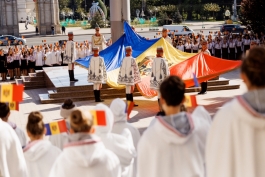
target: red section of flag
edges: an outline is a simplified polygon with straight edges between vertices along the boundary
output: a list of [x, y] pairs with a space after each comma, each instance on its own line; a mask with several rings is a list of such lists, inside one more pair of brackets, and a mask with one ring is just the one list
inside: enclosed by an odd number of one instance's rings
[[107, 122], [106, 123], [106, 118], [105, 111], [101, 110], [103, 111], [98, 110], [97, 112], [96, 110], [97, 121], [97, 125], [104, 126], [106, 126]]
[[197, 107], [198, 106], [197, 102], [196, 97], [195, 95], [191, 95], [190, 97], [192, 105], [192, 107]]
[[130, 114], [133, 109], [134, 105], [134, 102], [130, 101], [128, 101], [127, 104], [127, 120], [131, 119], [129, 118]]
[[16, 102], [20, 102], [23, 101], [23, 96], [24, 86], [22, 85], [17, 85], [13, 84], [13, 93], [12, 100]]
[[58, 123], [59, 129], [61, 133], [63, 132], [67, 132], [67, 128], [65, 120], [62, 120], [58, 121]]

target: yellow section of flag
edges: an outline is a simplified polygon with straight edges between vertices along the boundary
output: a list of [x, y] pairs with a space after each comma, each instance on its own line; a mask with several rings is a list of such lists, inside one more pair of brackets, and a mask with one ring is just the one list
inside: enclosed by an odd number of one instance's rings
[[13, 97], [12, 99], [13, 95], [13, 85], [11, 84], [5, 84], [1, 85], [1, 94], [0, 99], [1, 97], [1, 102], [12, 102], [13, 100], [12, 101]]
[[53, 135], [57, 134], [60, 134], [60, 131], [59, 126], [57, 122], [51, 122], [50, 125], [51, 134]]
[[93, 120], [93, 125], [98, 125], [97, 119], [97, 115], [95, 110], [91, 110], [90, 112], [92, 116]]

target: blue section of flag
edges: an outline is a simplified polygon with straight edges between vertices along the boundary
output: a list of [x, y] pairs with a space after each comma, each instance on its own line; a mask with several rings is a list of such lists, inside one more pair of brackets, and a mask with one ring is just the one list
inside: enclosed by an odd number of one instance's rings
[[[125, 34], [124, 34], [114, 43], [110, 46], [108, 47], [104, 50], [100, 51], [99, 55], [104, 58], [105, 65], [108, 72], [116, 69], [120, 67], [122, 63], [122, 61], [125, 56], [125, 47], [127, 46], [131, 46], [133, 50], [132, 57], [136, 58], [149, 48], [161, 38], [148, 40], [142, 37], [133, 31], [130, 26], [127, 22], [124, 22], [124, 30]], [[93, 56], [88, 56], [88, 57], [76, 60], [77, 63], [87, 68], [89, 67], [90, 59]]]
[[193, 72], [193, 78], [195, 86], [195, 87], [199, 87], [199, 83], [197, 78], [195, 74]]
[[49, 124], [45, 124], [46, 132], [45, 136], [46, 135], [52, 135], [50, 128], [50, 125]]

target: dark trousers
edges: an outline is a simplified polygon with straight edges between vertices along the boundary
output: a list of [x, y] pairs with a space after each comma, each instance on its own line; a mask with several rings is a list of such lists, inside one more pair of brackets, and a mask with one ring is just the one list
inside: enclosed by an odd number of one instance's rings
[[239, 60], [241, 59], [242, 55], [242, 51], [241, 47], [237, 47], [236, 59]]
[[222, 48], [222, 58], [224, 59], [228, 59], [228, 48]]
[[250, 45], [244, 45], [244, 53], [246, 53], [246, 51], [250, 49]]
[[229, 58], [231, 60], [235, 60], [235, 48], [230, 48], [229, 51], [230, 49]]
[[185, 49], [185, 52], [190, 53], [191, 53], [191, 49]]
[[215, 57], [220, 58], [221, 58], [221, 49], [215, 49]]

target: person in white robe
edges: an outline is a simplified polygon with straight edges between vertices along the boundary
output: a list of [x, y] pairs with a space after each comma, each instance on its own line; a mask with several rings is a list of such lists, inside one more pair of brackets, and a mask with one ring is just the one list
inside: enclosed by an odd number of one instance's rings
[[79, 58], [85, 58], [86, 56], [86, 52], [84, 47], [85, 47], [83, 44], [81, 47], [80, 45], [79, 54]]
[[14, 130], [5, 122], [0, 119], [0, 171], [0, 176], [7, 177], [28, 177], [27, 168], [25, 160], [23, 156], [23, 152], [18, 138]]
[[[126, 112], [127, 106], [125, 102], [119, 98], [113, 100], [110, 106], [110, 108], [114, 116], [114, 122], [112, 130], [112, 133], [120, 134], [121, 135], [125, 129], [128, 129], [130, 131], [132, 138], [134, 146], [137, 150], [138, 143], [140, 139], [140, 134], [138, 129], [136, 128], [131, 124], [127, 122], [127, 114]], [[135, 156], [134, 160], [133, 175], [134, 176], [136, 176], [137, 160]]]
[[56, 135], [52, 135], [49, 137], [49, 141], [55, 146], [62, 150], [63, 150], [64, 145], [68, 143], [69, 142], [68, 137], [70, 130], [70, 123], [69, 118], [72, 111], [77, 109], [75, 105], [71, 99], [66, 99], [60, 109], [60, 116], [64, 119], [65, 119], [67, 127], [68, 132], [64, 132]]
[[3, 103], [0, 103], [0, 119], [2, 119], [2, 121], [6, 122], [10, 125], [17, 135], [18, 138], [20, 142], [22, 149], [25, 145], [26, 147], [26, 137], [24, 132], [19, 127], [18, 128], [16, 124], [10, 121], [9, 122], [10, 113], [11, 115], [10, 109], [7, 104]]
[[71, 114], [70, 119], [71, 130], [71, 134], [69, 137], [70, 142], [65, 146], [63, 152], [56, 161], [50, 173], [49, 177], [71, 177], [75, 176], [90, 177], [121, 177], [121, 168], [119, 160], [117, 156], [112, 152], [105, 147], [102, 141], [97, 136], [93, 134], [94, 130], [93, 124], [93, 120], [91, 114], [87, 111], [74, 110]]
[[103, 57], [99, 56], [99, 48], [97, 47], [95, 47], [91, 50], [93, 50], [93, 57], [91, 57], [89, 66], [88, 71], [88, 82], [94, 83], [93, 84], [93, 88], [94, 92], [95, 102], [102, 102], [105, 101], [100, 98], [100, 91], [103, 82], [106, 82], [107, 78], [107, 74], [105, 65]]
[[131, 177], [133, 169], [134, 158], [136, 157], [136, 153], [135, 150], [131, 136], [132, 136], [129, 130], [127, 129], [119, 135], [117, 134], [111, 133], [113, 126], [114, 121], [113, 114], [109, 108], [105, 105], [101, 103], [96, 105], [95, 109], [98, 110], [104, 110], [106, 113], [106, 121], [107, 125], [105, 126], [99, 126], [95, 127], [96, 129], [95, 133], [100, 137], [106, 148], [110, 150], [115, 154], [117, 155], [120, 161], [122, 169], [122, 177], [127, 177], [127, 176]]
[[36, 65], [35, 63], [36, 69], [41, 69], [43, 65], [44, 55], [44, 54], [40, 49], [38, 46], [37, 49], [36, 53], [33, 54], [35, 54], [34, 57], [36, 61]]
[[51, 64], [54, 65], [59, 65], [59, 56], [58, 55], [60, 54], [58, 54], [56, 46], [54, 46], [54, 48], [51, 52]]
[[163, 28], [162, 31], [162, 36], [166, 41], [172, 45], [172, 40], [168, 35], [168, 29]]
[[241, 77], [246, 85], [248, 90], [248, 91], [241, 96], [238, 96], [231, 101], [227, 103], [218, 111], [214, 117], [212, 125], [207, 138], [206, 155], [206, 159], [207, 177], [264, 177], [265, 175], [265, 170], [264, 166], [265, 162], [265, 143], [264, 139], [265, 135], [265, 82], [264, 78], [265, 72], [265, 49], [260, 47], [256, 47], [249, 50], [249, 54], [242, 60], [243, 62], [241, 68]]
[[68, 62], [68, 70], [69, 74], [70, 82], [77, 82], [78, 80], [79, 79], [75, 79], [74, 74], [74, 64], [76, 59], [78, 59], [77, 57], [76, 44], [73, 40], [73, 32], [68, 32], [68, 41], [66, 43], [65, 50], [64, 61]]
[[[133, 101], [133, 93], [135, 84], [141, 82], [141, 78], [140, 73], [138, 66], [136, 62], [136, 59], [132, 57], [132, 48], [131, 46], [127, 46], [126, 49], [126, 57], [122, 59], [122, 64], [120, 68], [118, 79], [117, 83], [121, 85], [125, 85], [126, 87], [126, 100], [134, 102]], [[135, 104], [134, 104], [134, 106], [139, 106]]]
[[161, 109], [160, 110], [157, 115], [163, 115], [164, 113], [161, 107], [160, 102], [160, 96], [159, 89], [160, 85], [163, 81], [164, 79], [170, 75], [170, 72], [168, 66], [167, 60], [164, 58], [163, 57], [163, 47], [157, 47], [157, 57], [153, 59], [151, 71], [150, 88], [156, 91], [157, 92], [159, 109]]
[[98, 26], [96, 26], [95, 30], [95, 34], [93, 35], [92, 36], [91, 40], [92, 44], [92, 48], [97, 47], [99, 48], [99, 51], [101, 51], [105, 49], [107, 45], [107, 42], [104, 36], [105, 35], [100, 34], [100, 27]]
[[52, 66], [52, 52], [47, 48], [45, 48], [44, 59], [44, 61], [45, 65], [50, 66]]
[[28, 121], [26, 126], [27, 132], [28, 135], [30, 139], [30, 143], [23, 149], [24, 155], [26, 162], [28, 170], [29, 176], [27, 177], [48, 177], [53, 164], [58, 156], [60, 155], [61, 151], [60, 149], [52, 145], [49, 141], [45, 140], [43, 140], [44, 136], [45, 136], [46, 130], [45, 126], [43, 122], [43, 117], [41, 113], [39, 112], [31, 112], [28, 117]]
[[209, 122], [203, 117], [196, 117], [185, 112], [181, 112], [181, 106], [185, 100], [185, 84], [178, 76], [170, 76], [164, 80], [160, 87], [161, 97], [161, 103], [166, 115], [162, 117], [159, 116], [155, 118], [153, 122], [143, 134], [138, 144], [137, 152], [137, 177], [145, 177], [149, 176], [156, 177], [205, 177], [205, 148], [207, 133], [210, 126]]

